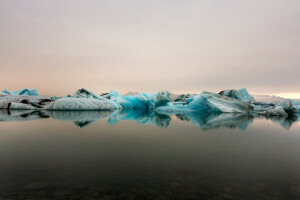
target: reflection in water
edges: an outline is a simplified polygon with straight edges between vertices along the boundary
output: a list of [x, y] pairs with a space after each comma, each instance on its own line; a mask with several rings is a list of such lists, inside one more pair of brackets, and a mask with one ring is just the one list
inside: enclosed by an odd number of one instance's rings
[[[86, 127], [95, 122], [108, 117], [108, 122], [113, 125], [122, 120], [135, 121], [139, 124], [151, 124], [163, 128], [167, 128], [171, 121], [171, 116], [159, 114], [154, 111], [146, 109], [105, 111], [42, 111], [20, 110], [13, 110], [9, 111], [2, 109], [0, 111], [0, 121], [20, 121], [33, 120], [51, 117], [57, 120], [64, 121], [72, 121], [81, 128]], [[189, 112], [176, 114], [177, 119], [184, 121], [190, 122], [204, 130], [214, 129], [222, 127], [226, 127], [232, 129], [237, 128], [244, 131], [253, 122], [254, 118], [264, 118], [270, 120], [286, 129], [290, 128], [294, 122], [298, 121], [298, 114], [290, 117], [274, 116], [255, 116], [246, 114], [234, 113], [211, 113]]]
[[293, 123], [298, 121], [299, 119], [298, 115], [293, 115], [288, 117], [272, 116], [267, 116], [263, 118], [269, 119], [275, 123], [280, 125], [281, 126], [286, 129], [289, 129], [292, 125]]
[[50, 117], [48, 113], [42, 111], [30, 110], [12, 110], [0, 109], [0, 121], [26, 121], [40, 119], [44, 118], [48, 118]]
[[[288, 129], [298, 118], [270, 118], [266, 119], [259, 116], [226, 113], [208, 114], [189, 112], [173, 116], [159, 115], [154, 112], [146, 110], [124, 110], [100, 112], [55, 112], [13, 111], [9, 113], [5, 110], [0, 110], [0, 121], [17, 121], [32, 120], [24, 123], [12, 122], [1, 122], [0, 145], [0, 199], [19, 199], [58, 200], [65, 199], [82, 200], [141, 200], [195, 200], [199, 199], [210, 200], [238, 200], [242, 199], [247, 200], [265, 199], [269, 200], [290, 199], [295, 200], [300, 198], [300, 144], [299, 126], [293, 126], [289, 130], [278, 128], [276, 123]], [[77, 128], [71, 123], [61, 123], [58, 121], [72, 121], [78, 126], [87, 128]], [[34, 120], [48, 117], [56, 120]], [[136, 121], [138, 123], [124, 123], [124, 120]], [[275, 122], [273, 126], [268, 120]], [[138, 124], [150, 124], [144, 126]]]
[[195, 112], [189, 112], [182, 114], [178, 114], [175, 116], [179, 119], [188, 121], [192, 121], [192, 123], [198, 126], [203, 130], [214, 129], [222, 127], [234, 128], [238, 128], [242, 130], [245, 130], [249, 124], [253, 123], [253, 116], [249, 115], [233, 113], [204, 113], [206, 114]]
[[146, 109], [131, 110], [133, 109], [130, 110], [117, 110], [112, 113], [109, 117], [108, 122], [111, 124], [115, 124], [120, 121], [124, 120], [135, 121], [139, 123], [140, 124], [151, 124], [155, 125], [159, 127], [166, 128], [168, 127], [171, 120], [170, 116], [158, 114], [153, 111]]
[[110, 111], [100, 111], [102, 112], [94, 111], [49, 111], [48, 114], [53, 118], [57, 120], [64, 121], [73, 121], [77, 126], [82, 127], [80, 128], [86, 127], [93, 123], [109, 116], [110, 116], [112, 112]]

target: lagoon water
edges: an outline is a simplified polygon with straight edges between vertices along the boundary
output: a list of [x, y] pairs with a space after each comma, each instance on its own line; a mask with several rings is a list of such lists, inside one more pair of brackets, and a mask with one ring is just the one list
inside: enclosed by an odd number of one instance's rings
[[297, 118], [290, 119], [268, 118], [236, 115], [210, 115], [189, 114], [173, 116], [164, 116], [151, 113], [70, 112], [34, 113], [7, 113], [3, 111], [0, 116], [0, 199], [77, 199], [128, 200], [153, 199], [159, 200], [206, 199], [212, 200], [231, 199], [272, 199], [276, 200], [283, 199], [300, 200], [300, 123]]

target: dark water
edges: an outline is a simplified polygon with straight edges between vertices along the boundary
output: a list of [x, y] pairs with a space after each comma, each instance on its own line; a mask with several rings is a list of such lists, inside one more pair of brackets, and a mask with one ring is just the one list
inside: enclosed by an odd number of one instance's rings
[[202, 115], [189, 113], [175, 116], [163, 116], [152, 113], [124, 112], [115, 113], [105, 112], [67, 112], [45, 113], [7, 113], [3, 111], [1, 115], [0, 130], [0, 199], [95, 199], [108, 200], [127, 199], [131, 200], [148, 199], [165, 200], [180, 199], [207, 199], [211, 200], [232, 199], [290, 199], [295, 200], [300, 198], [300, 122], [295, 118], [291, 119], [273, 118], [269, 119], [250, 116], [232, 115]]

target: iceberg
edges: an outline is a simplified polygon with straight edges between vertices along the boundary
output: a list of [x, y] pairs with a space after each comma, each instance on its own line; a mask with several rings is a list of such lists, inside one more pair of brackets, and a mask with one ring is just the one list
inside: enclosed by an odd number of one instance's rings
[[253, 110], [253, 108], [249, 103], [225, 96], [222, 96], [218, 94], [206, 92], [203, 92], [199, 95], [195, 96], [191, 102], [187, 105], [188, 109], [206, 112], [214, 112], [233, 113], [247, 113]]
[[292, 100], [285, 100], [279, 103], [261, 102], [257, 102], [248, 92], [245, 88], [238, 90], [224, 90], [218, 93], [204, 91], [199, 94], [183, 94], [172, 101], [170, 91], [164, 90], [153, 93], [147, 93], [143, 92], [132, 95], [120, 95], [117, 91], [113, 90], [107, 93], [98, 94], [82, 87], [72, 95], [68, 95], [64, 97], [50, 97], [50, 98], [38, 96], [36, 89], [26, 89], [14, 92], [9, 92], [5, 89], [0, 95], [0, 109], [15, 110], [40, 110], [61, 111], [103, 111], [126, 110], [143, 110], [143, 112], [154, 111], [158, 114], [163, 115], [169, 115], [186, 113], [192, 111], [196, 111], [203, 114], [218, 113], [232, 113], [251, 114], [273, 116], [282, 116], [286, 117], [296, 115], [300, 107], [300, 103]]
[[35, 96], [39, 96], [36, 89], [29, 89], [28, 88], [18, 91], [14, 91], [10, 92], [7, 90], [6, 89], [2, 91], [2, 93], [12, 95], [20, 95]]
[[243, 89], [236, 90], [230, 89], [232, 90], [226, 90], [222, 91], [219, 93], [221, 96], [225, 96], [240, 100], [247, 102], [253, 102], [255, 101], [254, 97], [250, 95], [246, 89], [247, 88], [241, 88]]
[[[171, 115], [165, 115], [159, 114], [153, 110], [145, 109], [122, 109], [103, 111], [61, 111], [39, 110], [14, 110], [0, 109], [0, 121], [25, 121], [49, 118], [50, 117], [56, 120], [63, 121], [72, 121], [77, 127], [84, 128], [100, 120], [107, 119], [107, 122], [112, 125], [124, 120], [137, 122], [138, 124], [145, 125], [154, 125], [160, 128], [167, 128], [171, 122], [172, 118]], [[282, 116], [266, 116], [253, 114], [233, 113], [204, 113], [196, 111], [185, 111], [187, 112], [180, 111], [180, 113], [175, 114], [176, 118], [183, 121], [191, 122], [193, 125], [197, 126], [203, 130], [208, 130], [220, 128], [240, 129], [244, 130], [257, 118], [265, 118], [270, 120], [286, 129], [290, 128], [292, 124], [298, 120], [299, 116], [288, 117]]]
[[124, 96], [126, 95], [121, 95], [116, 91], [112, 90], [109, 94], [110, 96], [110, 100], [114, 102], [120, 104], [121, 108], [134, 109], [143, 109], [145, 108], [154, 109], [157, 107], [163, 106], [167, 104], [167, 103], [171, 101], [170, 92], [166, 90], [161, 91], [154, 93], [146, 93], [142, 92], [136, 95], [130, 95]]
[[113, 90], [108, 93], [103, 94], [99, 95], [90, 91], [86, 89], [82, 88], [76, 92], [73, 96], [69, 95], [65, 97], [54, 97], [48, 98], [32, 95], [34, 96], [22, 95], [26, 93], [11, 94], [3, 93], [0, 97], [0, 108], [5, 109], [30, 110], [68, 110], [72, 111], [95, 110], [104, 110], [127, 109], [154, 109], [160, 106], [165, 105], [171, 100], [169, 92], [165, 90], [154, 93], [140, 93], [137, 95], [132, 95], [124, 96]]
[[289, 100], [285, 100], [280, 102], [275, 103], [265, 102], [255, 102], [251, 105], [254, 107], [254, 112], [261, 115], [274, 116], [290, 116], [297, 115], [298, 111], [297, 107], [293, 106], [292, 102]]
[[291, 103], [298, 111], [299, 114], [300, 112], [300, 101], [291, 100], [289, 99]]
[[181, 104], [172, 103], [164, 107], [159, 107], [155, 110], [161, 114], [169, 114], [181, 112], [192, 111], [196, 111], [204, 113], [247, 113], [252, 112], [253, 108], [249, 103], [229, 97], [225, 96], [221, 96], [220, 94], [208, 92], [205, 91], [200, 94], [187, 99], [185, 99], [185, 102]]
[[47, 106], [44, 108], [48, 110], [65, 111], [63, 110], [70, 111], [87, 111], [106, 110], [111, 110], [115, 108], [109, 102], [102, 100], [98, 99], [84, 98], [75, 98], [72, 97], [68, 98], [64, 98], [56, 99], [58, 100], [52, 102]]
[[174, 100], [174, 102], [178, 102], [187, 103], [187, 100], [197, 95], [198, 94], [183, 94], [179, 96]]

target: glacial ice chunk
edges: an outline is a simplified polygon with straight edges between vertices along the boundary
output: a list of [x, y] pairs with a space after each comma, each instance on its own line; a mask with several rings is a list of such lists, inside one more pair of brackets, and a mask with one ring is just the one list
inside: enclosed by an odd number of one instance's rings
[[190, 102], [186, 107], [190, 110], [195, 110], [205, 112], [216, 112], [235, 113], [247, 113], [254, 109], [253, 108], [249, 103], [238, 100], [228, 97], [219, 95], [214, 93], [209, 93], [205, 92], [193, 97], [193, 101]]
[[87, 110], [85, 111], [98, 110], [111, 110], [115, 108], [109, 103], [109, 102], [97, 99], [85, 98], [60, 98], [50, 104], [48, 108], [45, 109], [50, 110], [61, 110], [76, 111], [80, 111]]
[[164, 105], [170, 101], [171, 101], [170, 94], [169, 92], [165, 90], [157, 92], [158, 93], [140, 93], [136, 95], [120, 95], [117, 91], [113, 90], [108, 93], [102, 94], [104, 95], [99, 95], [88, 90], [84, 88], [82, 88], [75, 93], [73, 97], [75, 98], [92, 99], [96, 99], [104, 101], [111, 105], [113, 108], [118, 109], [122, 108], [123, 109], [131, 109], [154, 108], [159, 106]]
[[121, 95], [116, 91], [112, 90], [109, 94], [110, 96], [110, 100], [114, 102], [119, 104], [122, 108], [129, 109], [139, 109], [146, 108], [153, 109], [157, 107], [166, 105], [167, 103], [171, 101], [170, 93], [166, 90], [161, 91], [154, 93], [143, 93], [143, 92], [136, 95], [130, 95], [124, 96], [126, 95]]
[[292, 105], [291, 101], [289, 100], [285, 100], [278, 103], [260, 102], [256, 102], [252, 104], [251, 104], [254, 108], [254, 112], [262, 115], [275, 116], [283, 116], [288, 117], [286, 116], [292, 117], [298, 113], [298, 109]]
[[300, 101], [290, 100], [291, 104], [298, 110], [298, 113], [300, 113]]
[[180, 104], [170, 104], [170, 103], [166, 106], [160, 107], [156, 109], [156, 113], [157, 112], [161, 114], [167, 113], [170, 114], [183, 112], [190, 111], [198, 111], [204, 113], [247, 113], [253, 110], [253, 108], [249, 103], [239, 100], [231, 98], [226, 96], [222, 96], [219, 94], [204, 91], [200, 94], [193, 97], [187, 100], [188, 105]]
[[6, 89], [1, 92], [5, 94], [16, 95], [20, 95], [35, 96], [39, 96], [36, 89], [29, 89], [28, 88], [18, 91], [14, 91], [10, 92], [7, 90]]
[[243, 89], [235, 90], [233, 89], [221, 91], [219, 94], [222, 96], [225, 96], [240, 100], [247, 102], [253, 102], [255, 101], [254, 97], [250, 95], [246, 89], [247, 88], [241, 88]]

